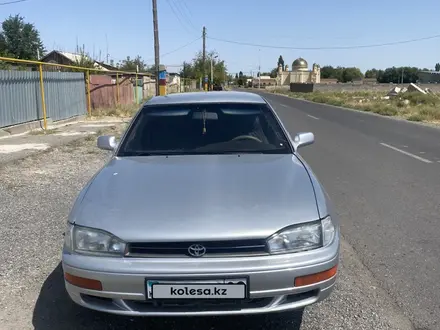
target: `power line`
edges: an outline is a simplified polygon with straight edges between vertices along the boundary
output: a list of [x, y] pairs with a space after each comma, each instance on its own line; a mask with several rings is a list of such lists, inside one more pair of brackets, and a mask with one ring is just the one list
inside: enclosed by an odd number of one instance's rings
[[172, 6], [172, 3], [169, 1], [171, 0], [166, 0], [167, 3], [172, 11], [174, 15], [180, 23], [184, 29], [185, 28], [189, 33], [190, 31], [188, 29], [187, 25], [184, 24], [180, 17], [177, 13], [174, 7], [173, 8], [174, 2]]
[[[191, 19], [191, 13], [185, 2], [182, 0], [177, 1], [173, 0], [171, 0], [171, 1], [175, 6], [182, 18], [186, 19], [187, 22], [189, 22], [188, 26], [189, 26], [196, 31], [198, 31], [198, 29], [193, 23]], [[187, 12], [188, 10], [188, 14]]]
[[436, 35], [407, 40], [392, 42], [375, 44], [363, 45], [350, 46], [316, 47], [297, 47], [281, 46], [265, 45], [249, 43], [223, 39], [211, 37], [207, 36], [208, 39], [245, 46], [249, 46], [263, 48], [281, 49], [298, 50], [336, 50], [353, 49], [370, 48], [395, 45], [411, 43], [421, 41], [433, 39], [440, 38], [440, 34]]
[[[160, 55], [160, 57], [162, 57], [171, 54], [180, 50], [194, 43], [202, 38], [203, 37], [199, 37], [173, 50]], [[112, 56], [109, 56], [110, 59], [116, 62], [122, 62], [126, 60], [126, 58], [124, 59], [116, 58]], [[155, 60], [155, 58], [149, 58], [143, 61], [148, 62]], [[178, 65], [181, 66], [181, 65], [182, 64]]]
[[[180, 50], [192, 44], [201, 39], [201, 37], [199, 37], [195, 39], [190, 42], [175, 49], [171, 51], [160, 55], [161, 57], [171, 54]], [[153, 59], [147, 59], [146, 62], [150, 61], [151, 60]]]
[[201, 37], [199, 37], [186, 44], [178, 48], [166, 53], [165, 53], [160, 56], [165, 56], [171, 54], [180, 50], [192, 44], [201, 39]]
[[192, 17], [192, 13], [191, 11], [184, 0], [181, 1], [183, 2], [181, 2], [186, 9], [189, 14], [190, 17]]
[[13, 4], [27, 1], [29, 0], [16, 0], [12, 1], [4, 2], [0, 3], [0, 6], [3, 5]]

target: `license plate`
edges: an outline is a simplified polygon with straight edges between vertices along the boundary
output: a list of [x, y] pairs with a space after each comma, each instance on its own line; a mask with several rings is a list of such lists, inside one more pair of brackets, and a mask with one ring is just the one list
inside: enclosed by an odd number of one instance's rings
[[178, 281], [147, 281], [147, 295], [148, 299], [176, 299], [174, 300], [187, 299], [236, 299], [238, 300], [247, 298], [247, 279], [228, 279], [224, 280], [188, 281], [189, 282]]

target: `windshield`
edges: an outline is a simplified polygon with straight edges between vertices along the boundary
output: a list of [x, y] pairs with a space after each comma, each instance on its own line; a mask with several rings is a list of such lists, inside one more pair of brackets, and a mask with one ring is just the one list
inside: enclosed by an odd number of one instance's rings
[[292, 153], [288, 140], [275, 117], [268, 106], [264, 104], [182, 104], [184, 105], [145, 106], [134, 120], [121, 145], [117, 156], [169, 155], [176, 154], [216, 154], [239, 153]]

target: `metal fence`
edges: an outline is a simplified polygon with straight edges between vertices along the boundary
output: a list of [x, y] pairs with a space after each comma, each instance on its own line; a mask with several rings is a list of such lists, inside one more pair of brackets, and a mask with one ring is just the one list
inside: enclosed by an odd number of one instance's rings
[[[0, 71], [0, 127], [9, 126], [42, 119], [43, 115], [40, 84], [40, 76], [38, 71]], [[75, 116], [87, 114], [86, 89], [84, 77], [84, 73], [78, 72], [49, 72], [45, 71], [43, 75], [45, 104], [46, 106], [47, 117], [55, 121], [69, 118]]]

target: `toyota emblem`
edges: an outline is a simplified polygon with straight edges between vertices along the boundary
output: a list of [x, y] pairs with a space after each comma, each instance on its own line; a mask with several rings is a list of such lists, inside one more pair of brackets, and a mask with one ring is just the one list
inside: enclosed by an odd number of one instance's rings
[[203, 246], [199, 244], [193, 244], [188, 248], [188, 252], [191, 256], [196, 257], [202, 257], [206, 252], [206, 248]]

